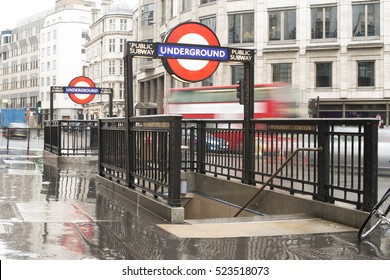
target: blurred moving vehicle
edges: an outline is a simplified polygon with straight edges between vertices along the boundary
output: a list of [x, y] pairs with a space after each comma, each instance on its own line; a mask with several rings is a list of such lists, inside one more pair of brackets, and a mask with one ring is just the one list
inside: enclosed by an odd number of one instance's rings
[[[244, 106], [240, 104], [236, 94], [240, 85], [236, 85], [193, 87], [175, 88], [170, 89], [165, 108], [165, 113], [170, 114], [179, 114], [183, 116], [183, 119], [208, 120], [243, 120], [244, 114]], [[299, 114], [296, 91], [292, 89], [289, 84], [281, 83], [271, 83], [267, 84], [258, 84], [254, 85], [254, 119], [269, 118], [286, 118], [297, 117]], [[238, 131], [242, 128], [242, 124], [236, 123], [230, 125], [228, 130], [223, 131], [224, 128], [228, 128], [228, 124], [218, 123], [218, 131], [212, 135], [218, 139], [224, 139], [228, 144], [230, 151], [241, 153], [244, 145], [242, 131]], [[269, 142], [274, 141], [260, 138], [256, 140], [256, 153], [261, 154], [268, 154]], [[224, 143], [210, 139], [207, 145], [210, 150], [220, 149], [212, 143], [216, 143], [223, 149]], [[227, 131], [231, 128], [238, 129], [232, 132]]]
[[[207, 152], [225, 152], [229, 151], [229, 142], [222, 138], [213, 136], [212, 134], [208, 133], [206, 135], [205, 147]], [[196, 146], [198, 142], [198, 140], [196, 132], [194, 134], [194, 138], [192, 139], [190, 135], [190, 131], [187, 129], [182, 129], [182, 142], [181, 144], [185, 146], [190, 146], [191, 141], [193, 141], [194, 145]]]
[[5, 130], [6, 137], [11, 138], [21, 138], [25, 139], [27, 138], [28, 128], [27, 124], [23, 123], [9, 123], [9, 125]]
[[[244, 115], [243, 106], [239, 102], [237, 95], [238, 85], [229, 85], [225, 86], [214, 86], [194, 87], [176, 88], [170, 89], [165, 108], [165, 113], [170, 114], [182, 114], [184, 119], [213, 119], [236, 120], [242, 120]], [[284, 118], [295, 117], [298, 115], [297, 104], [297, 94], [288, 84], [280, 83], [271, 83], [269, 84], [256, 84], [254, 87], [254, 118]]]
[[229, 142], [224, 139], [215, 137], [211, 135], [207, 135], [206, 138], [206, 151], [213, 152], [227, 152], [229, 149]]

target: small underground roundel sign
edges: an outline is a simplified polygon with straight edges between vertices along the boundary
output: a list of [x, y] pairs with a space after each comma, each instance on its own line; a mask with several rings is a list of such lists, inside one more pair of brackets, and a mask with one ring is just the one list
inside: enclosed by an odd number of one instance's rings
[[[183, 59], [169, 58], [162, 58], [162, 61], [167, 71], [173, 76], [181, 80], [188, 82], [196, 82], [201, 81], [211, 76], [215, 72], [218, 67], [220, 62], [217, 60], [213, 60], [213, 56], [218, 56], [219, 54], [217, 48], [209, 48], [212, 47], [221, 47], [218, 38], [212, 30], [203, 24], [195, 22], [187, 22], [178, 25], [169, 32], [165, 38], [163, 47], [158, 51], [163, 52], [170, 52], [179, 54], [183, 53]], [[195, 45], [198, 47], [188, 50], [184, 50], [180, 48], [180, 44]], [[209, 57], [211, 60], [197, 59], [198, 56]], [[205, 48], [201, 48], [204, 44]], [[192, 56], [195, 59], [191, 59]]]
[[89, 78], [84, 76], [80, 76], [75, 78], [69, 83], [69, 86], [65, 89], [68, 94], [69, 98], [76, 103], [81, 104], [86, 104], [92, 101], [97, 93], [98, 95], [99, 93], [99, 89], [95, 87], [95, 83]]

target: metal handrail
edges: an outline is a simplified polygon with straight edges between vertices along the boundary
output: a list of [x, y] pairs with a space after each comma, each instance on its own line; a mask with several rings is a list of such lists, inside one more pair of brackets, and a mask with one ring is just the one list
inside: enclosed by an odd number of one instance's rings
[[272, 175], [263, 185], [249, 201], [233, 216], [236, 217], [253, 201], [264, 189], [278, 174], [293, 158], [298, 152], [303, 151], [316, 151], [318, 152], [322, 150], [322, 147], [317, 147], [319, 148], [297, 148], [285, 161]]

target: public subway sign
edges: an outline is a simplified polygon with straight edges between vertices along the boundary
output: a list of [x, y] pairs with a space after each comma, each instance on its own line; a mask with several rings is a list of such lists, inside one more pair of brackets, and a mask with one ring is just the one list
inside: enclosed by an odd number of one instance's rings
[[254, 62], [255, 50], [221, 47], [218, 39], [214, 32], [205, 25], [195, 22], [186, 22], [179, 25], [169, 31], [165, 38], [163, 43], [151, 43], [127, 41], [127, 55], [135, 57], [145, 57], [160, 58], [167, 72], [179, 79], [188, 82], [196, 82], [201, 81], [211, 76], [218, 67], [220, 62], [232, 61], [235, 62]]
[[153, 43], [136, 42], [128, 41], [127, 44], [127, 55], [133, 56], [136, 57], [153, 57], [153, 58], [157, 57], [156, 54], [157, 44]]

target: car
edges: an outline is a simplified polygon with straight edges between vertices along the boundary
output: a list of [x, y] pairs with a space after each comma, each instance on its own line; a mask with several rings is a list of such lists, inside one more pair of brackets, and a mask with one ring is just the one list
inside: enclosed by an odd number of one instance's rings
[[229, 142], [222, 138], [219, 138], [212, 135], [206, 135], [206, 151], [217, 152], [225, 152], [229, 150]]
[[[212, 133], [207, 133], [206, 136], [206, 151], [211, 152], [225, 152], [229, 150], [229, 142], [223, 138], [217, 137], [211, 134]], [[193, 139], [191, 138], [189, 129], [182, 129], [182, 143], [181, 141], [182, 146], [186, 146], [189, 147], [191, 142], [193, 141], [193, 142], [195, 146], [199, 143], [196, 131], [194, 131], [194, 134]]]
[[23, 123], [10, 123], [7, 129], [7, 137], [10, 138], [21, 138], [26, 139], [27, 137], [28, 132], [28, 128], [27, 124]]

